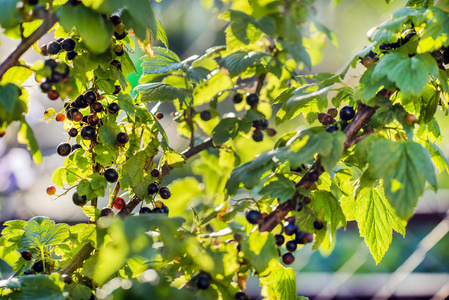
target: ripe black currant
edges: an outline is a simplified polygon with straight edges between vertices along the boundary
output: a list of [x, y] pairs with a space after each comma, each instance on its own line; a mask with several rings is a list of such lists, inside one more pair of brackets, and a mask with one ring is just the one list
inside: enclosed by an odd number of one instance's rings
[[259, 129], [255, 129], [252, 133], [252, 139], [256, 142], [261, 142], [263, 139], [263, 132]]
[[118, 172], [114, 169], [106, 169], [104, 173], [104, 176], [107, 181], [111, 183], [113, 183], [117, 181], [119, 176]]
[[163, 213], [168, 215], [169, 213], [169, 209], [165, 204], [162, 208], [162, 211]]
[[57, 72], [53, 71], [50, 77], [50, 81], [53, 83], [58, 83], [62, 81], [63, 79], [63, 75]]
[[72, 197], [72, 200], [75, 205], [79, 206], [83, 206], [87, 203], [87, 199], [85, 195], [81, 196], [77, 193], [79, 192], [75, 192]]
[[108, 207], [105, 207], [101, 209], [100, 217], [106, 217], [114, 214], [112, 209]]
[[93, 104], [97, 99], [96, 93], [92, 91], [89, 91], [84, 94], [84, 97], [86, 101], [89, 105]]
[[171, 194], [168, 188], [166, 187], [161, 187], [159, 190], [159, 195], [160, 195], [162, 199], [167, 199], [171, 197]]
[[37, 273], [40, 273], [44, 271], [44, 268], [43, 261], [39, 261], [35, 263], [34, 263], [32, 267], [33, 271]]
[[127, 133], [125, 132], [119, 132], [121, 133], [117, 134], [116, 141], [118, 145], [122, 145], [126, 144], [129, 140], [129, 137]]
[[139, 210], [139, 214], [147, 214], [152, 213], [152, 210], [148, 207], [143, 207]]
[[67, 131], [69, 135], [69, 136], [74, 137], [76, 137], [78, 134], [78, 130], [75, 128], [71, 128]]
[[443, 54], [442, 56], [441, 52], [437, 51], [432, 51], [431, 54], [434, 58], [436, 61], [439, 67], [440, 66], [443, 64], [443, 59], [444, 61]]
[[410, 41], [411, 38], [416, 35], [416, 32], [412, 31], [408, 32], [405, 36], [402, 41], [403, 44], [408, 43], [406, 42]]
[[443, 60], [444, 64], [448, 64], [449, 62], [449, 47], [447, 47], [443, 52]]
[[102, 112], [104, 110], [103, 106], [100, 102], [96, 102], [92, 104], [92, 109], [96, 112]]
[[72, 149], [71, 150], [71, 145], [68, 143], [62, 143], [57, 146], [57, 153], [61, 156], [68, 156], [70, 153]]
[[120, 111], [120, 107], [119, 104], [118, 104], [114, 102], [114, 103], [109, 104], [108, 109], [108, 110], [111, 114], [115, 114], [119, 112]]
[[251, 106], [251, 108], [255, 108], [257, 105], [259, 101], [259, 96], [257, 94], [253, 93], [247, 95], [246, 100], [247, 104]]
[[276, 131], [274, 128], [267, 128], [266, 130], [267, 136], [272, 137], [275, 135], [276, 135], [277, 132]]
[[355, 113], [354, 109], [350, 106], [344, 106], [340, 111], [340, 118], [345, 121], [348, 121], [354, 118], [355, 114]]
[[81, 137], [86, 140], [94, 140], [95, 138], [95, 129], [91, 126], [84, 126], [81, 131]]
[[41, 87], [42, 92], [47, 93], [51, 90], [52, 90], [52, 83], [49, 81], [45, 81], [40, 84], [40, 89]]
[[282, 246], [284, 244], [285, 240], [284, 236], [281, 234], [277, 234], [273, 237], [275, 237], [276, 245], [278, 246]]
[[148, 190], [149, 194], [154, 194], [158, 192], [159, 188], [157, 184], [153, 183], [151, 183], [150, 185], [149, 183]]
[[249, 223], [254, 225], [259, 223], [260, 220], [262, 220], [262, 215], [259, 211], [253, 210], [251, 210], [246, 214], [246, 218]]
[[121, 90], [121, 86], [119, 85], [115, 85], [115, 89], [113, 93], [114, 95], [118, 94]]
[[115, 66], [117, 69], [117, 70], [121, 70], [121, 63], [117, 60], [113, 60], [111, 63], [111, 65]]
[[323, 228], [324, 226], [324, 224], [320, 221], [314, 221], [313, 225], [316, 230], [319, 230]]
[[304, 232], [298, 231], [295, 236], [295, 238], [294, 242], [297, 244], [305, 244], [304, 236]]
[[67, 59], [70, 60], [74, 60], [74, 58], [78, 55], [77, 52], [73, 51], [69, 52], [67, 54]]
[[200, 116], [203, 121], [209, 121], [212, 117], [212, 116], [211, 112], [207, 110], [203, 110], [202, 112], [201, 110]]
[[238, 93], [236, 93], [233, 98], [233, 102], [236, 104], [241, 103], [243, 99], [243, 98], [242, 94]]
[[313, 242], [313, 235], [310, 233], [304, 233], [303, 239], [305, 243], [309, 243]]
[[78, 144], [73, 144], [72, 147], [72, 151], [75, 151], [77, 149], [82, 148], [82, 146]]
[[53, 70], [54, 69], [58, 66], [58, 64], [55, 59], [49, 59], [45, 61], [44, 64], [44, 65], [49, 67]]
[[151, 172], [151, 176], [154, 177], [159, 177], [160, 173], [159, 170], [155, 169], [154, 168]]
[[120, 18], [118, 17], [120, 16], [114, 15], [110, 17], [110, 20], [114, 26], [120, 24], [121, 22]]
[[160, 214], [164, 213], [162, 209], [163, 208], [159, 208], [157, 207], [153, 209], [152, 212], [153, 213], [162, 213]]
[[48, 51], [48, 47], [46, 43], [45, 45], [43, 45], [40, 47], [42, 55], [45, 56], [46, 56], [50, 55]]
[[163, 113], [159, 112], [157, 114], [156, 112], [156, 116], [155, 114], [156, 119], [160, 120], [164, 117]]
[[267, 128], [269, 124], [268, 120], [264, 119], [259, 120], [260, 122], [260, 127], [261, 129], [265, 129]]
[[97, 125], [100, 121], [99, 117], [94, 113], [92, 113], [88, 116], [87, 120], [87, 124], [88, 123], [93, 126]]
[[296, 233], [298, 229], [298, 227], [293, 223], [289, 223], [285, 226], [284, 230], [285, 234], [289, 236], [290, 236]]
[[326, 127], [326, 131], [330, 133], [332, 133], [336, 131], [338, 131], [339, 127], [338, 129], [338, 126], [334, 125], [330, 125]]
[[72, 38], [65, 38], [61, 43], [61, 45], [62, 49], [68, 52], [73, 51], [75, 47], [76, 43]]
[[23, 258], [28, 261], [32, 259], [33, 257], [32, 253], [28, 251], [25, 251], [21, 252], [22, 259]]
[[47, 47], [48, 51], [51, 55], [55, 55], [59, 53], [61, 49], [61, 45], [56, 41], [51, 41], [53, 42], [48, 43]]
[[334, 123], [334, 121], [333, 117], [329, 114], [325, 114], [322, 119], [322, 124], [325, 125], [330, 125], [330, 124]]
[[81, 96], [78, 96], [76, 100], [71, 103], [71, 106], [77, 108], [86, 108], [88, 105], [86, 101], [83, 96], [84, 95], [79, 95]]
[[284, 264], [289, 265], [293, 263], [295, 259], [294, 255], [292, 253], [288, 252], [286, 253], [282, 256], [282, 260]]
[[204, 272], [201, 272], [197, 277], [196, 283], [197, 287], [197, 288], [206, 290], [205, 289], [209, 288], [209, 287], [211, 283], [211, 279], [210, 275]]
[[121, 33], [118, 33], [114, 32], [114, 35], [117, 40], [121, 40], [125, 38], [127, 36], [127, 32], [125, 31]]
[[286, 244], [286, 248], [289, 252], [293, 252], [297, 249], [297, 245], [295, 241], [288, 241]]
[[239, 292], [235, 294], [234, 299], [237, 300], [248, 300], [250, 299], [248, 295], [246, 293], [242, 292]]

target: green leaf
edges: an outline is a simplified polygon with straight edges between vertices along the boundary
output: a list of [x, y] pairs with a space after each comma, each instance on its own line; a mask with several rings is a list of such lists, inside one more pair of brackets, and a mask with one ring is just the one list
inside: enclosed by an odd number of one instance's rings
[[313, 194], [314, 199], [313, 208], [316, 213], [320, 218], [322, 220], [326, 221], [330, 226], [331, 231], [331, 235], [334, 236], [336, 231], [340, 225], [346, 227], [346, 219], [344, 214], [337, 200], [333, 195], [333, 194], [327, 191], [318, 190]]
[[82, 209], [84, 213], [89, 219], [91, 222], [95, 222], [100, 216], [101, 212], [101, 210], [93, 206], [86, 206], [86, 205], [82, 207]]
[[434, 58], [428, 53], [417, 54], [411, 57], [402, 53], [391, 53], [384, 56], [380, 61], [376, 63], [372, 74], [373, 80], [378, 80], [385, 76], [390, 80], [396, 83], [397, 87], [401, 90], [405, 97], [415, 95], [419, 95], [423, 90], [430, 78], [429, 74], [435, 77], [438, 77], [438, 67]]
[[262, 287], [261, 295], [266, 299], [273, 300], [279, 299], [288, 300], [297, 300], [297, 290], [295, 272], [292, 268], [286, 268], [279, 263], [271, 265], [269, 275], [264, 277], [260, 277], [260, 284]]
[[232, 50], [246, 48], [250, 48], [260, 39], [262, 35], [262, 30], [258, 27], [260, 26], [253, 17], [241, 11], [233, 10], [229, 10], [219, 16], [221, 18], [231, 22], [229, 26], [225, 29], [226, 35], [226, 45], [228, 50]]
[[171, 150], [169, 150], [164, 152], [164, 156], [162, 160], [164, 163], [173, 167], [181, 167], [183, 166], [185, 162], [185, 158], [180, 154], [175, 151]]
[[12, 114], [17, 101], [18, 101], [19, 95], [19, 87], [14, 84], [9, 83], [5, 85], [0, 85], [0, 105], [4, 107], [9, 114]]
[[[1, 79], [1, 84], [3, 85], [7, 83], [12, 83], [16, 85], [16, 86], [20, 86], [33, 74], [33, 70], [20, 66], [16, 66], [8, 69]], [[0, 92], [2, 94], [5, 92], [1, 91]], [[4, 99], [0, 99], [1, 102]]]
[[245, 258], [249, 260], [250, 265], [252, 265], [259, 274], [259, 275], [263, 273], [269, 266], [273, 259], [277, 261], [278, 257], [277, 248], [275, 242], [274, 236], [267, 232], [260, 232], [257, 230], [251, 233], [248, 238], [241, 241], [241, 251], [243, 251]]
[[252, 123], [245, 119], [240, 120], [237, 118], [229, 117], [231, 118], [225, 118], [220, 121], [218, 125], [214, 128], [213, 133], [213, 141], [215, 145], [220, 145], [224, 143], [230, 139], [237, 137], [240, 131], [247, 132], [251, 129]]
[[140, 94], [142, 101], [151, 102], [155, 102], [159, 101], [164, 102], [166, 101], [171, 102], [177, 99], [179, 100], [182, 107], [185, 102], [187, 97], [188, 98], [192, 99], [192, 93], [185, 89], [178, 88], [166, 83], [162, 83], [158, 82], [159, 83], [151, 83], [147, 84], [139, 85], [134, 89]]
[[239, 75], [245, 71], [250, 67], [256, 64], [266, 66], [271, 59], [271, 56], [263, 52], [259, 52], [253, 51], [249, 52], [241, 51], [236, 52], [232, 53], [222, 59], [226, 68], [227, 68], [231, 76], [231, 77], [235, 77]]
[[36, 164], [40, 164], [42, 160], [42, 154], [41, 152], [33, 131], [32, 129], [25, 120], [26, 119], [22, 119], [19, 131], [17, 134], [17, 141], [22, 144], [26, 144], [28, 149], [31, 153], [34, 160]]
[[419, 47], [422, 52], [430, 52], [435, 50], [439, 50], [443, 46], [449, 46], [449, 41], [447, 37], [447, 33], [449, 29], [449, 13], [441, 9], [436, 7], [432, 7], [426, 11], [425, 15], [426, 19], [426, 26], [423, 34], [420, 39], [419, 43]]
[[35, 299], [46, 300], [64, 300], [67, 298], [63, 293], [64, 283], [62, 279], [59, 274], [55, 273], [51, 275], [31, 275], [15, 277], [10, 279], [6, 282], [5, 286], [14, 290], [20, 289], [19, 290], [7, 295], [7, 299], [12, 299], [31, 300]]
[[405, 227], [404, 222], [400, 219], [391, 205], [386, 198], [382, 186], [375, 188], [364, 188], [358, 193], [358, 197], [355, 200], [351, 197], [343, 197], [341, 200], [342, 204], [342, 208], [346, 216], [348, 221], [356, 220], [358, 225], [360, 234], [365, 240], [376, 263], [379, 263], [387, 251], [392, 240], [392, 231], [393, 229], [405, 236]]
[[27, 225], [24, 227], [25, 231], [20, 242], [20, 247], [35, 247], [41, 250], [44, 246], [55, 245], [59, 244], [65, 241], [69, 236], [69, 226], [66, 224], [60, 224], [56, 225], [55, 222], [46, 217], [34, 217], [28, 221]]
[[143, 61], [141, 65], [142, 69], [145, 74], [163, 74], [167, 73], [171, 71], [180, 69], [184, 64], [174, 52], [166, 48], [160, 47], [154, 47], [155, 57], [144, 56], [141, 58]]
[[305, 67], [306, 66], [310, 71], [312, 67], [312, 62], [310, 56], [301, 42], [295, 41], [279, 41], [279, 42], [284, 49], [288, 52], [293, 55], [293, 56], [296, 61], [304, 63]]
[[18, 8], [17, 7], [19, 0], [3, 0], [1, 6], [2, 4], [2, 7], [0, 11], [0, 24], [2, 28], [11, 28], [19, 24], [22, 20], [22, 16]]
[[272, 198], [278, 198], [280, 203], [284, 202], [288, 200], [292, 197], [295, 192], [295, 183], [284, 176], [285, 175], [277, 174], [273, 178], [275, 179], [270, 179], [270, 182], [266, 185], [263, 188], [259, 193], [261, 195], [267, 195]]
[[64, 292], [68, 293], [70, 297], [70, 299], [75, 300], [79, 300], [90, 299], [90, 298], [92, 294], [92, 290], [85, 285], [74, 282], [70, 283], [72, 284], [66, 284], [64, 287]]
[[74, 26], [77, 31], [83, 40], [83, 41], [90, 50], [97, 53], [102, 53], [109, 47], [113, 33], [113, 27], [111, 22], [107, 19], [103, 18], [101, 14], [83, 5], [63, 5], [55, 12], [59, 18], [59, 22], [66, 32], [70, 32]]
[[114, 146], [110, 146], [102, 144], [97, 144], [93, 149], [96, 154], [97, 154], [96, 158], [96, 162], [103, 166], [108, 166], [112, 165], [117, 162], [116, 161], [118, 157], [119, 153], [115, 148]]
[[221, 72], [218, 72], [215, 74], [206, 81], [202, 82], [196, 86], [194, 90], [193, 89], [194, 106], [199, 106], [209, 102], [220, 92], [224, 90], [229, 89], [233, 87], [233, 83], [229, 76]]
[[435, 173], [429, 152], [425, 148], [418, 144], [410, 141], [400, 142], [395, 142], [387, 140], [380, 140], [375, 142], [369, 158], [370, 173], [372, 177], [384, 179], [385, 194], [400, 218], [407, 220], [412, 216], [419, 197], [423, 194], [426, 180], [436, 189], [437, 185]]
[[344, 149], [344, 143], [346, 139], [346, 135], [339, 131], [332, 133], [332, 139], [329, 143], [330, 145], [326, 146], [331, 148], [331, 151], [327, 154], [323, 153], [320, 155], [321, 161], [322, 166], [324, 167], [325, 171], [330, 172], [335, 166], [340, 159], [343, 153]]
[[80, 196], [85, 195], [88, 201], [98, 197], [103, 197], [105, 194], [105, 190], [107, 187], [107, 182], [105, 178], [101, 175], [97, 173], [95, 173], [89, 176], [90, 180], [85, 179], [80, 182], [77, 187], [77, 191]]
[[133, 121], [135, 121], [136, 109], [134, 105], [133, 100], [131, 96], [127, 94], [124, 94], [120, 93], [117, 98], [120, 107], [124, 109], [128, 117]]

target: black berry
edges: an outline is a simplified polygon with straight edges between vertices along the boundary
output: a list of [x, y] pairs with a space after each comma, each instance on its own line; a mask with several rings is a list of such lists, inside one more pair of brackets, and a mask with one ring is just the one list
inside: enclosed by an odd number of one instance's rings
[[40, 273], [44, 271], [43, 261], [39, 261], [35, 263], [32, 267], [33, 271], [37, 273]]
[[114, 102], [114, 103], [109, 104], [108, 109], [109, 112], [113, 114], [115, 114], [119, 112], [120, 111], [120, 107], [119, 104], [118, 104]]
[[114, 32], [114, 35], [117, 40], [121, 40], [125, 38], [127, 36], [127, 32], [125, 31], [121, 33], [118, 33]]
[[256, 142], [261, 142], [263, 139], [263, 134], [261, 130], [259, 129], [255, 129], [252, 133], [252, 139]]
[[96, 112], [102, 112], [104, 109], [102, 104], [98, 102], [96, 102], [92, 104], [92, 109]]
[[159, 177], [160, 173], [159, 170], [155, 169], [154, 168], [151, 172], [151, 176], [154, 177]]
[[69, 136], [74, 137], [76, 137], [78, 134], [78, 130], [75, 128], [70, 128], [68, 131]]
[[162, 208], [162, 211], [163, 213], [168, 215], [169, 213], [169, 209], [165, 204]]
[[87, 123], [88, 123], [93, 126], [97, 125], [100, 121], [99, 117], [94, 113], [93, 113], [89, 115], [87, 119]]
[[239, 300], [248, 300], [250, 299], [248, 295], [246, 293], [242, 292], [239, 292], [235, 294], [234, 299]]
[[447, 47], [443, 52], [443, 60], [444, 64], [448, 64], [449, 62], [449, 47]]
[[338, 131], [339, 127], [338, 129], [338, 126], [334, 125], [330, 125], [326, 127], [326, 131], [330, 133], [332, 133], [336, 131]]
[[76, 43], [72, 38], [65, 38], [61, 43], [61, 45], [62, 49], [68, 52], [73, 51], [75, 47]]
[[273, 237], [275, 237], [276, 245], [278, 246], [282, 246], [284, 244], [285, 240], [284, 236], [281, 234], [277, 234]]
[[122, 145], [126, 144], [129, 140], [129, 138], [128, 134], [124, 132], [119, 132], [121, 133], [117, 134], [116, 140], [117, 144]]
[[354, 109], [350, 106], [344, 106], [340, 111], [340, 118], [345, 121], [348, 121], [354, 118], [355, 114], [355, 113]]
[[296, 244], [305, 244], [304, 235], [304, 233], [300, 231], [299, 230], [296, 234], [295, 239], [296, 240], [294, 240]]
[[118, 70], [121, 70], [121, 63], [117, 60], [113, 60], [111, 63], [111, 65], [115, 66]]
[[58, 54], [59, 53], [61, 49], [61, 45], [56, 41], [51, 41], [53, 42], [48, 43], [47, 47], [49, 54], [54, 55]]
[[121, 86], [119, 85], [115, 85], [115, 89], [113, 93], [114, 95], [118, 94], [121, 90]]
[[153, 209], [152, 212], [153, 213], [161, 213], [162, 215], [163, 211], [161, 208], [157, 208], [157, 207]]
[[53, 70], [54, 69], [58, 66], [58, 64], [55, 59], [49, 59], [45, 61], [44, 64], [44, 65], [49, 67]]
[[171, 197], [171, 194], [168, 188], [166, 187], [161, 187], [159, 190], [159, 195], [160, 195], [162, 199], [167, 199]]
[[114, 15], [110, 17], [110, 20], [114, 26], [120, 24], [121, 22], [120, 18], [118, 17], [120, 16]]
[[82, 146], [78, 144], [73, 144], [72, 147], [72, 151], [75, 151], [77, 149], [82, 148]]
[[202, 272], [197, 277], [197, 283], [196, 281], [197, 288], [206, 290], [205, 289], [209, 288], [209, 287], [211, 283], [211, 279], [209, 274]]
[[285, 225], [284, 231], [286, 235], [290, 236], [296, 233], [298, 229], [296, 225], [293, 223], [288, 223], [286, 227]]
[[271, 128], [267, 128], [266, 130], [267, 136], [272, 137], [277, 133], [275, 129]]
[[23, 258], [28, 261], [32, 259], [33, 257], [32, 253], [28, 251], [25, 251], [21, 252], [22, 259]]
[[254, 94], [248, 94], [246, 98], [246, 100], [247, 104], [251, 106], [252, 108], [256, 107], [259, 101], [259, 99], [258, 95], [253, 93]]
[[62, 143], [58, 145], [57, 149], [57, 153], [61, 156], [68, 156], [70, 153], [72, 149], [71, 150], [71, 145], [68, 143]]
[[164, 117], [163, 113], [159, 112], [157, 114], [156, 112], [156, 116], [155, 114], [156, 119], [160, 120]]
[[410, 41], [411, 38], [416, 35], [416, 32], [412, 31], [410, 32], [408, 32], [405, 37], [404, 37], [402, 42], [404, 43], [402, 44], [408, 43], [406, 42]]
[[233, 98], [233, 102], [236, 104], [240, 103], [242, 102], [243, 98], [242, 94], [236, 93]]
[[260, 121], [260, 125], [261, 129], [265, 129], [267, 128], [269, 124], [268, 120], [264, 119], [261, 119]]
[[338, 110], [335, 108], [329, 108], [327, 112], [327, 114], [331, 115], [333, 118], [337, 117], [338, 113]]
[[292, 253], [288, 252], [286, 253], [282, 256], [282, 260], [284, 264], [289, 265], [293, 263], [295, 259], [294, 255]]
[[106, 171], [105, 169], [104, 176], [105, 178], [108, 182], [113, 183], [117, 181], [119, 176], [117, 171], [114, 169], [107, 169]]
[[200, 116], [203, 121], [209, 121], [212, 117], [212, 116], [211, 112], [207, 110], [203, 110], [202, 112], [201, 110]]
[[319, 221], [315, 221], [313, 224], [314, 228], [317, 230], [321, 230], [324, 226], [324, 224], [323, 223]]
[[246, 217], [247, 221], [251, 224], [258, 224], [258, 223], [262, 218], [262, 214], [258, 211], [254, 210], [250, 210], [246, 215]]
[[286, 248], [289, 252], [293, 252], [297, 249], [297, 245], [295, 241], [288, 241], [286, 244]]
[[75, 205], [79, 206], [83, 206], [87, 203], [87, 199], [85, 195], [81, 196], [77, 193], [79, 192], [75, 192], [72, 197], [72, 200]]
[[40, 89], [41, 87], [42, 92], [46, 93], [50, 91], [51, 89], [52, 91], [52, 83], [48, 81], [45, 81], [40, 84]]
[[103, 207], [105, 208], [101, 209], [100, 217], [106, 217], [112, 215], [113, 215], [113, 211], [112, 209], [108, 207]]
[[86, 101], [89, 105], [94, 103], [97, 99], [96, 93], [92, 91], [89, 91], [84, 94], [84, 97]]
[[157, 184], [153, 183], [151, 183], [150, 185], [149, 183], [148, 190], [149, 194], [154, 194], [158, 192], [159, 188]]
[[329, 125], [334, 123], [334, 121], [333, 117], [329, 114], [325, 114], [322, 119], [322, 124], [325, 125]]
[[69, 110], [68, 108], [66, 115], [67, 119], [70, 119], [68, 120], [73, 121], [73, 117], [76, 112], [78, 112], [80, 111], [76, 108], [70, 108]]
[[73, 51], [67, 53], [67, 58], [68, 60], [72, 60], [78, 55], [77, 52]]
[[91, 126], [84, 126], [81, 131], [81, 137], [86, 140], [94, 140], [95, 138], [95, 129]]
[[139, 214], [147, 214], [152, 213], [152, 210], [148, 207], [143, 207], [139, 210]]

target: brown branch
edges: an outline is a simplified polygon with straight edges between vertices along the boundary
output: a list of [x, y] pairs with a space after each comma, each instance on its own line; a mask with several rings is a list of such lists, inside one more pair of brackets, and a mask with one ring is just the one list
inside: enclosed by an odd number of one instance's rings
[[4, 74], [12, 67], [20, 65], [19, 60], [22, 55], [37, 41], [45, 34], [49, 31], [58, 20], [57, 16], [48, 12], [47, 15], [43, 22], [31, 35], [26, 38], [21, 40], [20, 44], [17, 47], [6, 59], [0, 66], [0, 81]]
[[67, 275], [71, 274], [76, 270], [82, 266], [84, 262], [90, 255], [95, 249], [90, 243], [87, 243], [80, 249], [65, 266], [61, 269], [59, 273], [62, 274], [67, 274]]
[[[361, 140], [357, 135], [360, 130], [369, 122], [376, 109], [368, 106], [362, 106], [358, 111], [352, 122], [348, 125], [344, 131], [346, 138], [344, 143], [345, 151], [354, 144]], [[295, 209], [297, 201], [301, 199], [302, 196], [296, 192], [292, 198], [276, 207], [269, 215], [264, 218], [259, 228], [260, 231], [271, 231], [279, 224], [280, 224], [287, 214], [291, 211]], [[319, 156], [310, 169], [301, 179], [296, 185], [296, 187], [302, 187], [308, 189], [315, 183], [309, 179], [309, 174], [312, 172], [316, 172], [319, 176], [325, 171], [321, 166]]]

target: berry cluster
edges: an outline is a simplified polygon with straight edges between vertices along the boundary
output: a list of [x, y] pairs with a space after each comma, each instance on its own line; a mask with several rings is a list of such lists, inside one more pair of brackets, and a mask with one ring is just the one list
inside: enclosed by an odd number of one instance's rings
[[126, 31], [125, 27], [122, 23], [119, 16], [115, 15], [112, 15], [110, 19], [112, 23], [114, 26], [114, 36], [117, 40], [121, 40], [125, 38], [127, 36], [128, 32]]
[[[45, 61], [45, 66], [49, 67], [52, 73], [40, 83], [40, 87], [43, 93], [46, 93], [48, 98], [53, 101], [58, 99], [61, 95], [57, 90], [66, 91], [72, 90], [70, 86], [65, 87], [64, 84], [68, 82], [70, 79], [69, 75], [70, 71], [70, 67], [66, 64], [62, 62], [58, 62], [54, 59], [49, 59]], [[65, 98], [65, 96], [62, 97]]]
[[75, 50], [76, 42], [75, 40], [69, 37], [70, 38], [59, 38], [46, 44], [42, 46], [41, 47], [41, 51], [44, 56], [54, 55], [58, 55], [61, 51], [63, 51], [67, 52], [67, 59], [69, 60], [73, 60], [78, 54], [73, 50]]
[[156, 200], [154, 204], [154, 208], [152, 209], [148, 207], [143, 207], [139, 210], [139, 214], [160, 213], [163, 213], [168, 215], [169, 211], [169, 209], [165, 204], [165, 203], [160, 200]]
[[[335, 108], [332, 108], [328, 109], [327, 113], [319, 113], [318, 116], [318, 121], [322, 124], [326, 126], [326, 131], [331, 133], [339, 130], [339, 128], [336, 124], [336, 120], [334, 119], [338, 114], [338, 110]], [[344, 106], [340, 111], [340, 118], [342, 122], [342, 128], [344, 126], [343, 125], [347, 125], [346, 121], [347, 122], [351, 120], [355, 117], [355, 111], [352, 106]]]

